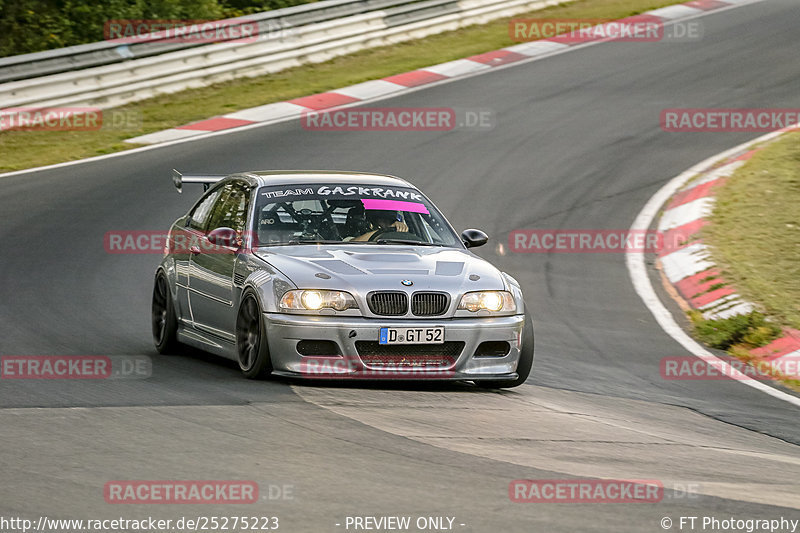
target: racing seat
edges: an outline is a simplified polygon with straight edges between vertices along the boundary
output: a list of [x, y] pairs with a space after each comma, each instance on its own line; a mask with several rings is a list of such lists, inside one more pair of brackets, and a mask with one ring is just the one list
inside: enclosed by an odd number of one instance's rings
[[343, 235], [350, 237], [356, 237], [369, 231], [372, 228], [366, 218], [366, 211], [363, 205], [359, 201], [359, 204], [352, 207], [348, 210], [345, 222], [343, 228]]

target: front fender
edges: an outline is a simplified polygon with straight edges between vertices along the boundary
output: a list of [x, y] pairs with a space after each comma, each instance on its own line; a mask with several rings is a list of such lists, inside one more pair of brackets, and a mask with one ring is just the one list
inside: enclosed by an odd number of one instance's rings
[[506, 272], [502, 272], [503, 279], [507, 290], [512, 293], [519, 314], [525, 314], [526, 312], [523, 294], [521, 287], [518, 281]]
[[251, 257], [245, 263], [245, 272], [249, 272], [242, 285], [234, 295], [234, 308], [238, 309], [242, 296], [246, 290], [251, 290], [257, 297], [262, 310], [266, 313], [274, 313], [279, 312], [278, 303], [280, 299], [287, 290], [298, 288], [290, 279], [269, 265]]

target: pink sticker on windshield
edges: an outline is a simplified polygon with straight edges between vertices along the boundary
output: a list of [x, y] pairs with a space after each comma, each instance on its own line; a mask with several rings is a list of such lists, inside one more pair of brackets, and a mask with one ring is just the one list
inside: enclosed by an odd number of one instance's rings
[[420, 203], [394, 200], [374, 199], [361, 199], [362, 202], [366, 210], [377, 210], [400, 211], [429, 214], [429, 212], [425, 205]]

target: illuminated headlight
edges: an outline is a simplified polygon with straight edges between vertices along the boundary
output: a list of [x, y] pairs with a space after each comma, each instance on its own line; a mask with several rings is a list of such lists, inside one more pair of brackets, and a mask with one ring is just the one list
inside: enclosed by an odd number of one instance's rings
[[476, 292], [471, 292], [464, 294], [458, 306], [458, 309], [474, 312], [485, 310], [493, 312], [514, 312], [516, 308], [512, 293], [505, 291], [480, 291]]
[[325, 308], [333, 309], [337, 311], [342, 311], [353, 308], [359, 308], [356, 302], [351, 294], [342, 291], [320, 290], [290, 290], [283, 295], [280, 301], [280, 308], [288, 310], [319, 310]]

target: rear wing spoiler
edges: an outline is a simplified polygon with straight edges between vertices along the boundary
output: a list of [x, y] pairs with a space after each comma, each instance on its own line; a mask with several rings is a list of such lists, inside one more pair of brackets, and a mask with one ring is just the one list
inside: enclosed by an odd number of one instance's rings
[[172, 169], [172, 181], [178, 193], [182, 193], [182, 185], [185, 183], [202, 183], [204, 186], [204, 191], [209, 189], [210, 185], [219, 181], [226, 177], [226, 175], [184, 175], [175, 169]]

